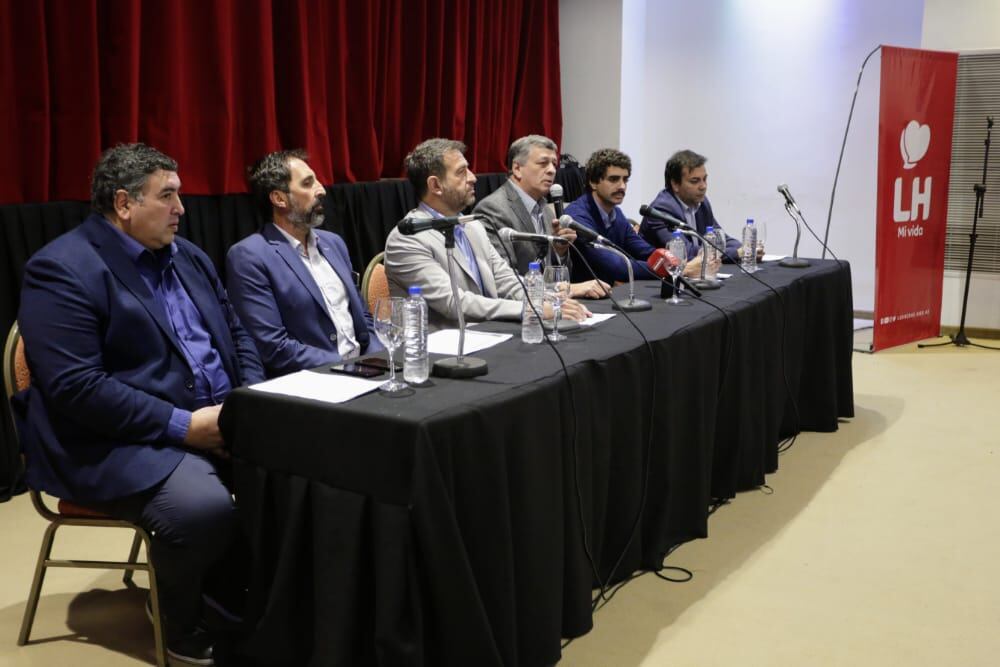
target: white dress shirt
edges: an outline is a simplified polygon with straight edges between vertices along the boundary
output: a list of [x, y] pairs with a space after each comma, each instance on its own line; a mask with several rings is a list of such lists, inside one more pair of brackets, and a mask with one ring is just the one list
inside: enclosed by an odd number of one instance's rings
[[345, 360], [360, 355], [360, 346], [356, 339], [353, 320], [350, 311], [346, 288], [339, 276], [330, 264], [318, 251], [316, 236], [309, 230], [305, 246], [283, 229], [274, 225], [288, 241], [301, 259], [316, 283], [322, 295], [327, 312], [336, 328], [338, 353]]

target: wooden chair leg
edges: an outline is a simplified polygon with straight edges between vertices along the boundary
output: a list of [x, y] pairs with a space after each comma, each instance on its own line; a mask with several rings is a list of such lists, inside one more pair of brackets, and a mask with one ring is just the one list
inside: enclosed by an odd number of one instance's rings
[[21, 647], [27, 643], [33, 623], [39, 600], [40, 593], [47, 569], [47, 563], [50, 557], [56, 531], [61, 524], [52, 521], [46, 529], [40, 549], [32, 584], [26, 605], [17, 644]]
[[144, 545], [146, 552], [147, 574], [148, 572], [152, 619], [157, 667], [167, 667], [166, 643], [163, 628], [163, 619], [160, 612], [159, 596], [155, 570], [150, 553], [150, 545], [148, 535], [143, 531], [136, 530], [136, 541], [133, 545], [133, 555], [138, 549], [138, 541], [141, 540]]

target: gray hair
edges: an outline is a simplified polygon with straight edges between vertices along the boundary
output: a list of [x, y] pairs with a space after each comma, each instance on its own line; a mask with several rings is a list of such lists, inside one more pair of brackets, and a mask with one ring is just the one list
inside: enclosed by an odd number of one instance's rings
[[307, 154], [303, 149], [275, 151], [264, 156], [247, 169], [247, 178], [253, 200], [263, 221], [269, 221], [272, 217], [272, 205], [270, 199], [271, 192], [276, 191], [288, 193], [291, 180], [290, 159], [295, 158], [305, 161], [309, 158]]
[[114, 211], [115, 194], [119, 190], [125, 190], [132, 199], [141, 200], [142, 192], [150, 175], [159, 170], [177, 172], [176, 161], [150, 146], [140, 143], [131, 144], [120, 144], [106, 150], [99, 159], [93, 171], [91, 182], [91, 207], [96, 213], [107, 214]]
[[537, 146], [546, 149], [554, 151], [559, 151], [554, 141], [542, 135], [527, 135], [512, 142], [508, 150], [507, 163], [508, 172], [512, 172], [514, 163], [523, 165], [527, 160], [532, 148]]
[[445, 154], [453, 150], [463, 154], [467, 149], [466, 145], [460, 141], [442, 138], [432, 138], [424, 141], [414, 148], [406, 157], [404, 162], [407, 176], [416, 194], [418, 200], [423, 199], [427, 192], [427, 179], [433, 175], [440, 178], [444, 177], [446, 170], [444, 159]]

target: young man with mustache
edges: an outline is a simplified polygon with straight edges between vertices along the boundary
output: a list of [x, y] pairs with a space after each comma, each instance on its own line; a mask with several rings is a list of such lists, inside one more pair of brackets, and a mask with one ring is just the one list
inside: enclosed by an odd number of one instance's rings
[[324, 222], [323, 198], [325, 190], [306, 161], [307, 157], [302, 150], [274, 152], [263, 157], [248, 170], [248, 178], [254, 200], [264, 223], [259, 231], [231, 247], [227, 255], [228, 291], [241, 321], [254, 339], [269, 377], [352, 358], [384, 349], [373, 332], [373, 321], [354, 283], [352, 266], [345, 243], [337, 234], [317, 228]]

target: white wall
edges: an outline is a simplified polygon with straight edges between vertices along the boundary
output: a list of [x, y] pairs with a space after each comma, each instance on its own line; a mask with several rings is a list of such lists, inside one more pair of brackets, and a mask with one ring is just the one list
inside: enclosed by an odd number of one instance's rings
[[[795, 231], [775, 187], [787, 182], [812, 227], [822, 237], [838, 155], [859, 66], [867, 53], [878, 44], [919, 47], [924, 0], [808, 0], [708, 0], [698, 3], [675, 0], [610, 0], [602, 2], [562, 0], [560, 25], [574, 27], [573, 35], [560, 34], [564, 85], [564, 149], [584, 161], [592, 148], [615, 144], [607, 129], [614, 114], [598, 102], [621, 90], [619, 121], [610, 133], [633, 159], [633, 177], [624, 208], [631, 217], [663, 187], [664, 161], [677, 149], [690, 148], [709, 157], [709, 194], [720, 222], [735, 234], [747, 216], [768, 223], [768, 247], [777, 252], [790, 252]], [[879, 63], [876, 55], [866, 69], [840, 179], [829, 242], [835, 253], [853, 264], [855, 309], [873, 309], [875, 177]], [[623, 32], [621, 54], [610, 52], [611, 40], [582, 39], [585, 25], [595, 35], [619, 27]], [[619, 63], [624, 72], [613, 82], [603, 69], [593, 75], [587, 68], [592, 62]], [[799, 254], [819, 257], [820, 244], [804, 236]], [[601, 16], [613, 18], [602, 28], [596, 25]]]
[[559, 0], [561, 89], [564, 126], [560, 151], [574, 155], [583, 164], [592, 151], [602, 147], [618, 145], [621, 122], [620, 109], [622, 97], [622, 2], [618, 0]]
[[[1000, 50], [1000, 3], [996, 0], [925, 0], [922, 47], [929, 49], [967, 51]], [[966, 326], [1000, 329], [1000, 276], [993, 274], [974, 274], [970, 286]], [[942, 324], [956, 326], [960, 321], [965, 279], [965, 271], [946, 271], [943, 286]], [[996, 193], [987, 191], [988, 205], [1000, 206]], [[1000, 158], [994, 141], [991, 157], [991, 164]]]

